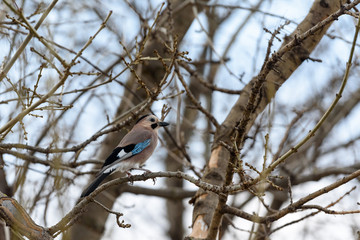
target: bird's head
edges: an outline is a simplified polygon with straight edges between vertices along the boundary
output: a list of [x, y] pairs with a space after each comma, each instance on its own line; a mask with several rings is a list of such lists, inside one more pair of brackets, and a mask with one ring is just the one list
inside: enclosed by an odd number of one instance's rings
[[140, 125], [146, 128], [150, 128], [154, 130], [156, 130], [160, 127], [168, 126], [169, 124], [170, 123], [160, 121], [155, 115], [149, 114], [147, 114], [142, 116], [137, 120], [136, 125]]

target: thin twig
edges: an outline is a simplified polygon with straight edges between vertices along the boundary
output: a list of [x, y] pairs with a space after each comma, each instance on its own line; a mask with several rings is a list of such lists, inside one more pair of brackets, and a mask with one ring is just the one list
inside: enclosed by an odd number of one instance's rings
[[203, 113], [214, 125], [216, 128], [220, 128], [220, 125], [212, 114], [207, 111], [204, 107], [202, 107], [200, 103], [194, 96], [191, 92], [186, 83], [180, 72], [179, 66], [178, 65], [176, 61], [174, 67], [175, 67], [175, 71], [187, 94], [187, 95], [191, 101], [196, 107], [199, 111]]
[[[33, 32], [29, 32], [29, 33], [20, 46], [12, 57], [2, 70], [0, 73], [0, 83], [2, 80], [7, 74], [21, 54], [34, 35]], [[58, 1], [59, 0], [53, 0], [49, 5], [47, 9], [44, 12], [35, 26], [34, 29], [37, 30], [41, 25], [50, 12], [54, 7]], [[6, 0], [2, 0], [7, 6], [11, 8], [11, 4]]]

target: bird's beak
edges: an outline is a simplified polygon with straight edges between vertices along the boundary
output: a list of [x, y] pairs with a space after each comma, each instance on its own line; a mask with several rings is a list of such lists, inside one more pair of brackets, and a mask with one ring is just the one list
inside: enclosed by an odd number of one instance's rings
[[158, 126], [162, 127], [167, 126], [170, 124], [166, 122], [158, 122]]

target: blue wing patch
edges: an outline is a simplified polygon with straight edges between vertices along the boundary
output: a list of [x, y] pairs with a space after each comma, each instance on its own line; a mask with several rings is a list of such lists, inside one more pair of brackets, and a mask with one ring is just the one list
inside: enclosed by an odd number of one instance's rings
[[150, 145], [150, 143], [151, 139], [148, 139], [135, 145], [134, 149], [131, 151], [133, 155], [137, 154], [144, 150], [144, 149]]

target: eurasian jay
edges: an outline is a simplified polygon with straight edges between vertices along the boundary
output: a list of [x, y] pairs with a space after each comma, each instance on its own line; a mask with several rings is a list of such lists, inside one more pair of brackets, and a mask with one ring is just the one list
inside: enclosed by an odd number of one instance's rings
[[87, 196], [97, 188], [104, 179], [115, 171], [126, 172], [132, 169], [140, 168], [152, 154], [156, 147], [158, 139], [158, 128], [170, 125], [166, 122], [162, 122], [154, 115], [147, 114], [139, 118], [134, 126], [124, 137], [106, 160], [93, 182], [85, 189], [81, 195], [81, 198]]

